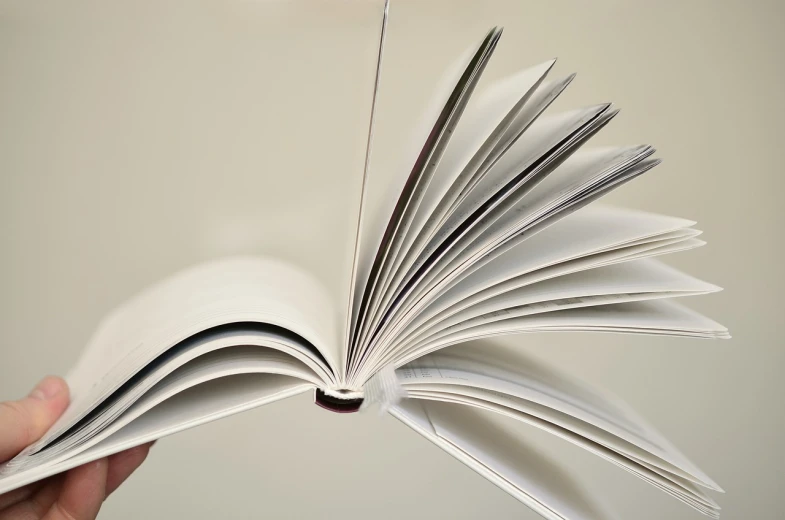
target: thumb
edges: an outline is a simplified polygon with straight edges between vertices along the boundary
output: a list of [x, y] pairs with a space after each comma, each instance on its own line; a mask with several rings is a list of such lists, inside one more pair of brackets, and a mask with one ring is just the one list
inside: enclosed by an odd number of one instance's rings
[[59, 377], [49, 376], [42, 380], [27, 397], [17, 401], [0, 402], [0, 461], [4, 461], [13, 457], [28, 445], [38, 440], [66, 409], [69, 401], [68, 387], [65, 381]]

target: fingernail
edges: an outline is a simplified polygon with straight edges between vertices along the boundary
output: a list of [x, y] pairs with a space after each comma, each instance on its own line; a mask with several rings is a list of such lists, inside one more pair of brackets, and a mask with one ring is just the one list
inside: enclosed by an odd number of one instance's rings
[[30, 397], [41, 400], [49, 400], [59, 394], [62, 389], [62, 384], [58, 377], [48, 376], [40, 382], [38, 384], [30, 394]]

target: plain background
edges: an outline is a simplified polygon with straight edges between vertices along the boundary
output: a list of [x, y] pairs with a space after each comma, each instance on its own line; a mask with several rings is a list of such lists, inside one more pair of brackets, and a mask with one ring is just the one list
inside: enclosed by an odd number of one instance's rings
[[[0, 400], [24, 395], [44, 373], [66, 373], [103, 313], [151, 282], [197, 261], [235, 253], [275, 254], [317, 274], [338, 302], [344, 302], [359, 194], [381, 2], [212, 1], [58, 2], [0, 1]], [[785, 513], [781, 491], [784, 451], [782, 304], [782, 167], [785, 5], [780, 2], [669, 1], [663, 2], [430, 1], [392, 0], [370, 186], [382, 194], [396, 172], [411, 129], [445, 66], [495, 24], [506, 26], [502, 42], [486, 73], [496, 78], [557, 56], [556, 74], [579, 73], [557, 108], [613, 101], [623, 110], [593, 144], [652, 143], [665, 163], [608, 198], [615, 204], [696, 219], [709, 246], [669, 258], [668, 262], [724, 287], [724, 292], [688, 302], [730, 328], [734, 339], [724, 342], [585, 334], [534, 335], [503, 340], [624, 397], [727, 491], [718, 497], [725, 518], [781, 518]], [[102, 518], [536, 518], [526, 508], [391, 418], [365, 414], [328, 414], [301, 396], [160, 440], [146, 463], [103, 507]], [[623, 518], [696, 519], [701, 515], [623, 471], [529, 427], [520, 433], [564, 466]]]

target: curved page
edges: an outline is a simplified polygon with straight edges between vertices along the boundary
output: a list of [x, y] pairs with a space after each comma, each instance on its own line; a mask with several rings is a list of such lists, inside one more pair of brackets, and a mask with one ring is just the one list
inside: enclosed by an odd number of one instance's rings
[[333, 376], [326, 386], [336, 385], [337, 363], [340, 351], [337, 327], [331, 301], [319, 283], [307, 274], [278, 260], [263, 258], [230, 258], [196, 266], [181, 272], [147, 289], [109, 315], [100, 326], [67, 379], [71, 392], [71, 402], [67, 410], [42, 438], [22, 453], [32, 453], [47, 445], [150, 362], [171, 347], [200, 332], [230, 323], [251, 322], [271, 324], [293, 332], [315, 347], [325, 360]]
[[215, 380], [195, 386], [159, 404], [98, 444], [76, 456], [57, 464], [40, 466], [31, 470], [17, 473], [0, 479], [0, 494], [118, 452], [215, 420], [311, 390], [313, 385], [287, 376], [273, 375], [244, 374]]

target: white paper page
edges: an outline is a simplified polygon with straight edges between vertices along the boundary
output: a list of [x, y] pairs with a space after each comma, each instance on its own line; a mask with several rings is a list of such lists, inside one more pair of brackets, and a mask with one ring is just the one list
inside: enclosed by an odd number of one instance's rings
[[371, 105], [360, 196], [360, 206], [358, 210], [354, 247], [352, 258], [345, 328], [341, 343], [343, 347], [340, 361], [342, 368], [348, 365], [349, 350], [354, 334], [354, 327], [358, 317], [360, 301], [355, 301], [355, 294], [363, 295], [365, 278], [358, 280], [358, 269], [370, 268], [375, 250], [370, 250], [363, 241], [367, 242], [369, 237], [363, 237], [363, 218], [365, 211], [365, 195], [374, 141], [374, 134], [377, 103], [380, 85], [385, 43], [389, 16], [389, 0], [385, 0], [381, 23], [378, 52]]
[[627, 258], [633, 260], [641, 258], [658, 256], [695, 249], [706, 245], [705, 241], [693, 238], [680, 239], [673, 239], [660, 242], [653, 242], [644, 246], [638, 246], [632, 248], [633, 252]]
[[249, 374], [221, 378], [190, 388], [155, 407], [98, 444], [76, 456], [57, 464], [47, 465], [0, 477], [0, 494], [4, 493], [80, 465], [183, 430], [311, 390], [313, 385], [286, 376]]
[[[469, 274], [444, 292], [397, 332], [396, 342], [444, 311], [455, 306], [457, 310], [509, 289], [519, 287], [531, 279], [525, 276], [531, 273], [542, 273], [542, 277], [556, 276], [638, 256], [661, 254], [665, 250], [656, 251], [660, 247], [691, 238], [700, 232], [686, 228], [668, 232], [672, 225], [689, 224], [689, 221], [667, 217], [651, 219], [656, 223], [663, 224], [661, 228], [624, 226], [626, 210], [614, 211], [607, 207], [585, 213], [588, 207], [566, 218]], [[614, 234], [613, 230], [631, 232]], [[699, 243], [693, 242], [689, 246], [696, 247]]]
[[542, 232], [526, 240], [484, 266], [458, 285], [474, 285], [474, 279], [488, 287], [527, 272], [575, 258], [611, 249], [629, 242], [657, 236], [674, 230], [686, 228], [695, 224], [693, 221], [650, 213], [596, 204], [582, 209], [557, 222]]
[[523, 108], [517, 115], [501, 139], [491, 155], [492, 160], [486, 161], [478, 171], [463, 188], [457, 198], [448, 200], [450, 204], [447, 212], [440, 221], [440, 224], [444, 223], [464, 201], [480, 182], [484, 180], [487, 174], [538, 118], [549, 106], [566, 88], [574, 78], [575, 74], [571, 75], [549, 82], [540, 85]]
[[113, 391], [123, 382], [164, 351], [198, 332], [229, 323], [246, 321], [271, 324], [291, 331], [303, 337], [323, 355], [334, 374], [340, 353], [336, 314], [328, 295], [317, 281], [307, 274], [278, 260], [262, 258], [231, 258], [189, 268], [147, 289], [109, 315], [99, 327], [67, 379], [71, 392], [71, 402], [65, 413], [32, 449], [43, 446]]
[[538, 362], [509, 347], [483, 345], [458, 347], [420, 359], [397, 371], [402, 383], [412, 382], [418, 384], [429, 382], [471, 386], [510, 395], [566, 414], [612, 434], [682, 469], [709, 488], [720, 489], [714, 482], [674, 447], [652, 427], [619, 399], [573, 378], [561, 374], [554, 368]]
[[[277, 356], [276, 358], [292, 358], [307, 368], [309, 375], [307, 379], [324, 382], [328, 373], [326, 366], [314, 359], [313, 354], [306, 349], [291, 335], [280, 329], [274, 329], [263, 326], [253, 329], [243, 325], [234, 325], [205, 333], [183, 342], [160, 358], [149, 364], [140, 372], [135, 375], [136, 384], [132, 388], [140, 387], [143, 392], [179, 367], [208, 353], [223, 352], [239, 346], [258, 348], [260, 355]], [[129, 389], [124, 392], [123, 397], [133, 393]], [[269, 349], [276, 352], [265, 354]]]
[[613, 330], [626, 331], [630, 330], [656, 334], [658, 332], [691, 335], [698, 337], [726, 339], [730, 337], [725, 327], [716, 322], [681, 304], [671, 300], [658, 300], [563, 311], [531, 317], [527, 326], [537, 330], [552, 330], [564, 327], [592, 330]]
[[506, 209], [500, 208], [494, 221], [482, 231], [478, 229], [475, 240], [479, 243], [491, 243], [493, 248], [503, 240], [523, 230], [534, 222], [544, 219], [563, 210], [571, 202], [582, 196], [588, 196], [590, 192], [624, 173], [642, 161], [654, 151], [651, 147], [643, 145], [629, 148], [607, 148], [579, 151], [569, 158], [551, 174], [547, 177], [520, 201], [521, 207], [511, 204]]
[[[431, 400], [476, 407], [482, 410], [487, 410], [536, 427], [583, 448], [642, 479], [648, 483], [695, 508], [702, 513], [716, 518], [720, 509], [718, 504], [685, 478], [612, 449], [600, 442], [596, 442], [582, 435], [591, 425], [581, 423], [573, 430], [552, 422], [553, 416], [559, 412], [513, 397], [477, 388], [453, 385], [407, 385], [407, 391], [410, 398]], [[656, 460], [657, 464], [671, 468], [677, 472], [683, 472], [632, 445], [610, 435], [606, 432], [595, 428], [597, 438], [615, 445], [622, 445], [626, 451], [637, 451], [645, 457]], [[559, 414], [567, 424], [580, 422], [564, 414]], [[541, 415], [536, 414], [538, 409], [542, 410]], [[534, 409], [535, 414], [530, 413]]]
[[386, 308], [392, 295], [389, 290], [396, 288], [431, 234], [461, 190], [488, 158], [524, 107], [529, 96], [542, 80], [556, 61], [552, 60], [498, 81], [478, 94], [476, 102], [470, 103], [455, 130], [443, 157], [436, 168], [432, 179], [406, 233], [391, 253], [391, 261], [386, 265], [381, 277], [379, 293], [384, 297], [378, 299], [370, 314], [375, 315], [379, 308]]
[[[413, 264], [405, 279], [410, 280], [426, 263], [436, 251], [438, 247], [487, 201], [515, 179], [521, 177], [519, 184], [528, 186], [522, 190], [518, 187], [515, 191], [522, 193], [534, 187], [537, 183], [531, 179], [536, 172], [527, 170], [538, 160], [556, 149], [562, 141], [592, 121], [607, 108], [607, 104], [548, 116], [537, 119], [484, 176], [481, 182], [469, 194], [464, 201], [439, 228], [432, 239]], [[492, 205], [487, 208], [486, 213], [494, 208], [503, 201], [505, 197], [501, 197]], [[520, 177], [524, 172], [529, 174]]]
[[[700, 491], [691, 484], [707, 487], [705, 483], [676, 466], [637, 446], [602, 429], [559, 411], [518, 397], [474, 386], [427, 382], [421, 383], [407, 383], [406, 388], [408, 397], [450, 401], [480, 407], [535, 426], [566, 440], [613, 462], [625, 466], [632, 471], [646, 475], [656, 474], [689, 493], [697, 495]], [[704, 495], [698, 499], [705, 500], [706, 505], [717, 505], [711, 498]]]
[[[414, 316], [465, 275], [473, 272], [472, 265], [495, 258], [496, 250], [500, 254], [524, 240], [529, 236], [540, 232], [568, 214], [602, 196], [609, 191], [646, 171], [660, 162], [646, 159], [594, 190], [585, 192], [565, 206], [549, 214], [544, 214], [533, 220], [520, 229], [512, 231], [505, 236], [497, 238], [482, 236], [464, 249], [455, 246], [450, 254], [442, 256], [419, 281], [396, 312], [396, 317], [390, 321], [379, 343], [390, 342], [394, 339], [396, 332]], [[450, 262], [448, 257], [454, 257]]]
[[[415, 263], [406, 280], [407, 288], [397, 298], [396, 316], [405, 312], [435, 286], [439, 280], [448, 278], [448, 274], [457, 275], [471, 264], [461, 260], [468, 257], [479, 259], [499, 244], [492, 236], [487, 236], [486, 230], [503, 215], [516, 209], [525, 196], [539, 184], [576, 147], [610, 120], [617, 113], [606, 104], [537, 120], [515, 145], [522, 142], [526, 144], [523, 164], [519, 164], [521, 158], [510, 157], [516, 147], [512, 147], [489, 172], [438, 232]], [[399, 320], [392, 319], [387, 322], [388, 327]], [[619, 150], [620, 155], [630, 151]]]
[[[390, 351], [391, 347], [409, 334], [406, 332], [422, 313], [429, 313], [429, 308], [433, 307], [433, 313], [440, 311], [438, 300], [453, 286], [461, 282], [463, 278], [481, 270], [482, 266], [504, 258], [506, 253], [517, 252], [514, 241], [505, 247], [500, 247], [483, 233], [481, 226], [476, 229], [481, 233], [473, 242], [469, 241], [462, 246], [453, 247], [453, 251], [442, 255], [436, 265], [447, 263], [446, 267], [435, 267], [420, 280], [419, 284], [409, 292], [408, 303], [402, 303], [396, 318], [392, 320], [378, 341], [377, 354], [371, 367], [375, 367], [382, 363], [379, 358], [385, 359], [395, 354]], [[633, 154], [615, 149], [608, 150], [604, 153], [593, 155], [606, 158], [600, 164], [608, 164], [608, 160], [617, 159], [613, 164], [621, 164], [625, 157], [635, 156], [639, 158], [647, 147], [635, 147], [639, 151]], [[561, 216], [557, 215], [539, 223], [531, 233], [536, 237], [543, 229], [547, 231], [552, 222], [558, 223]], [[515, 264], [509, 262], [499, 270], [515, 268]], [[528, 256], [528, 261], [538, 258], [536, 251]], [[528, 241], [525, 236], [517, 239], [519, 245]], [[501, 252], [494, 258], [493, 248], [498, 248]], [[434, 316], [430, 314], [417, 323], [421, 325], [424, 320]], [[687, 235], [700, 233], [695, 231], [684, 231]], [[546, 251], [549, 244], [538, 244]], [[461, 241], [465, 242], [471, 237], [467, 234]], [[482, 280], [475, 278], [474, 283], [482, 284]], [[521, 262], [526, 265], [527, 259], [522, 257]], [[601, 236], [601, 227], [595, 231]], [[572, 185], [571, 190], [581, 189]], [[573, 249], [575, 255], [580, 249]], [[672, 224], [679, 219], [671, 219]], [[484, 262], [483, 258], [493, 258]], [[584, 173], [585, 178], [591, 176]], [[565, 264], [565, 272], [569, 272]], [[554, 249], [559, 250], [554, 244]], [[368, 372], [373, 372], [369, 367]]]
[[[388, 197], [389, 193], [401, 193], [412, 167], [420, 153], [441, 111], [447, 102], [451, 93], [473, 56], [479, 48], [479, 44], [472, 44], [446, 69], [426, 106], [426, 111], [409, 132], [410, 137], [409, 144], [400, 156], [400, 161], [393, 170], [400, 174], [371, 200], [368, 183], [363, 186], [359, 223], [360, 228], [358, 246], [355, 260], [353, 305], [352, 314], [352, 332], [359, 318], [359, 309], [374, 259], [397, 201], [396, 197]], [[368, 177], [372, 179], [373, 159], [372, 152], [367, 158]], [[383, 82], [380, 82], [378, 95], [383, 98], [385, 94]]]
[[460, 293], [449, 290], [429, 305], [399, 333], [395, 339], [397, 345], [408, 342], [411, 337], [424, 333], [436, 323], [465, 309], [499, 295], [539, 281], [618, 263], [693, 249], [706, 244], [702, 241], [685, 238], [679, 238], [662, 241], [654, 241], [631, 247], [624, 247], [582, 258], [578, 258], [523, 274], [486, 288], [484, 284], [468, 285], [462, 286]]
[[[520, 316], [568, 308], [661, 298], [701, 294], [706, 291], [660, 291], [644, 293], [628, 291], [620, 294], [607, 294], [603, 296], [590, 296], [574, 294], [570, 297], [557, 298], [508, 309], [502, 313], [484, 318], [471, 318], [484, 315], [472, 310], [471, 316], [463, 314], [466, 309], [476, 308], [488, 300], [503, 294], [509, 294], [528, 285], [578, 272], [675, 252], [690, 250], [705, 244], [701, 241], [682, 237], [663, 241], [642, 242], [639, 246], [618, 248], [607, 252], [581, 257], [530, 272], [488, 287], [480, 280], [474, 280], [472, 285], [463, 285], [459, 294], [449, 290], [425, 307], [418, 315], [393, 335], [384, 355], [377, 362], [377, 366], [414, 359], [420, 344], [434, 341], [451, 333], [487, 322]], [[459, 323], [446, 328], [443, 324], [448, 318]], [[709, 292], [720, 289], [710, 284], [706, 288]], [[688, 237], [696, 230], [682, 230], [674, 233], [686, 232]], [[488, 313], [499, 311], [497, 306]]]
[[434, 125], [423, 144], [421, 150], [401, 191], [386, 227], [373, 263], [368, 274], [368, 279], [360, 306], [358, 327], [353, 340], [353, 350], [350, 354], [353, 368], [361, 357], [377, 300], [380, 296], [380, 278], [399, 244], [408, 231], [411, 222], [458, 122], [501, 35], [501, 29], [494, 28], [486, 36], [461, 74], [445, 104], [441, 106], [439, 114]]
[[443, 274], [454, 270], [454, 266], [464, 265], [467, 259], [480, 257], [501, 244], [501, 240], [558, 210], [562, 201], [584, 191], [590, 186], [619, 173], [629, 166], [638, 162], [651, 153], [651, 148], [646, 146], [623, 148], [606, 148], [588, 151], [582, 150], [573, 155], [529, 191], [520, 192], [510, 196], [506, 201], [495, 208], [437, 260], [420, 284], [419, 293], [427, 291]]
[[531, 126], [507, 151], [467, 196], [465, 200], [447, 222], [447, 229], [451, 229], [464, 220], [518, 175], [540, 158], [558, 146], [560, 142], [594, 120], [597, 116], [607, 109], [607, 105], [598, 105], [542, 117], [534, 122]]
[[535, 279], [528, 283], [478, 300], [457, 311], [432, 322], [428, 328], [422, 331], [421, 336], [428, 336], [447, 328], [486, 316], [491, 319], [503, 310], [549, 302], [554, 302], [553, 308], [557, 309], [561, 305], [570, 305], [572, 300], [592, 297], [633, 294], [645, 299], [645, 294], [650, 294], [651, 298], [696, 295], [719, 291], [719, 287], [700, 280], [652, 259], [641, 259], [624, 263], [619, 263], [564, 275], [539, 281]]
[[518, 212], [510, 211], [493, 224], [493, 227], [509, 227], [515, 220], [562, 205], [568, 198], [594, 184], [616, 175], [652, 154], [654, 150], [645, 144], [636, 146], [620, 147], [583, 148], [571, 156], [540, 183], [526, 196], [526, 211]]
[[[390, 310], [391, 316], [381, 325], [381, 332], [371, 341], [367, 350], [376, 352], [376, 356], [384, 354], [382, 346], [389, 340], [390, 329], [399, 325], [401, 318], [422, 300], [422, 295], [431, 292], [431, 299], [439, 295], [434, 289], [438, 282], [449, 277], [441, 275], [441, 266], [448, 264], [462, 249], [454, 247], [456, 240], [473, 232], [473, 226], [479, 223], [480, 231], [496, 218], [488, 216], [494, 211], [503, 213], [511, 193], [517, 200], [536, 185], [557, 164], [561, 157], [602, 126], [617, 112], [609, 109], [609, 104], [574, 111], [544, 119], [537, 120], [518, 142], [529, 142], [533, 155], [525, 157], [526, 161], [520, 168], [507, 165], [502, 175], [487, 175], [491, 187], [481, 196], [467, 198], [466, 211], [458, 210], [437, 233], [408, 273], [400, 293], [396, 295]], [[456, 277], [471, 264], [465, 263], [450, 271], [452, 278]], [[364, 368], [360, 375], [352, 380], [365, 380], [370, 374]], [[482, 215], [478, 218], [474, 211], [482, 206]], [[452, 239], [453, 231], [460, 231], [460, 238]], [[507, 154], [496, 165], [503, 164]], [[476, 243], [472, 243], [474, 252], [478, 247]], [[439, 249], [443, 242], [446, 249]], [[436, 258], [432, 258], [432, 254], [437, 252]], [[471, 192], [485, 191], [477, 189]], [[541, 161], [534, 163], [541, 157]]]
[[[469, 317], [465, 320], [449, 318], [450, 326], [439, 325], [416, 338], [412, 338], [397, 354], [391, 362], [396, 366], [412, 361], [433, 350], [434, 345], [441, 345], [446, 341], [452, 343], [455, 338], [462, 337], [464, 333], [473, 333], [479, 330], [493, 330], [495, 323], [501, 329], [513, 320], [521, 318], [573, 309], [614, 305], [625, 303], [664, 299], [693, 295], [698, 293], [643, 292], [641, 293], [628, 293], [582, 296], [544, 301], [504, 309]], [[460, 316], [471, 311], [466, 310], [456, 316]]]
[[545, 518], [556, 520], [598, 519], [614, 518], [611, 514], [564, 470], [525, 444], [518, 436], [513, 435], [495, 418], [478, 410], [463, 406], [432, 402], [413, 403], [409, 399], [392, 410], [391, 414]]
[[657, 164], [658, 160], [645, 160], [629, 172], [590, 194], [573, 201], [567, 206], [527, 227], [516, 235], [506, 239], [500, 244], [489, 249], [483, 249], [480, 253], [461, 265], [457, 265], [453, 262], [448, 268], [452, 268], [455, 272], [448, 273], [439, 283], [437, 298], [445, 290], [460, 282], [463, 277], [468, 276], [534, 237], [576, 212], [587, 209], [594, 202], [620, 185], [638, 176]]
[[[692, 483], [690, 479], [684, 478], [638, 459], [622, 454], [607, 447], [601, 443], [590, 440], [570, 430], [519, 410], [539, 406], [516, 398], [476, 388], [452, 386], [456, 391], [441, 391], [446, 387], [439, 385], [439, 390], [412, 390], [407, 386], [412, 398], [440, 401], [477, 407], [537, 427], [579, 446], [619, 467], [707, 515], [717, 517], [720, 507], [714, 500]], [[616, 444], [625, 442], [598, 429], [599, 437]], [[653, 456], [627, 443], [626, 448], [638, 451], [651, 459]], [[667, 466], [681, 472], [678, 469], [659, 459], [655, 459], [660, 466]], [[545, 415], [558, 413], [550, 409]], [[584, 429], [592, 426], [580, 423]], [[490, 395], [492, 400], [484, 399]]]
[[250, 346], [237, 346], [206, 354], [187, 363], [168, 375], [147, 391], [127, 409], [106, 410], [107, 419], [96, 424], [82, 435], [69, 438], [57, 444], [54, 449], [48, 448], [21, 461], [13, 467], [4, 466], [3, 471], [14, 472], [45, 463], [56, 463], [78, 454], [121, 428], [148, 410], [174, 396], [188, 389], [211, 380], [242, 374], [278, 374], [303, 380], [316, 387], [320, 382], [303, 364], [290, 356], [274, 350]]
[[[470, 112], [465, 115], [458, 127], [453, 149], [444, 157], [442, 189], [435, 191], [427, 216], [432, 216], [434, 224], [442, 224], [449, 211], [465, 192], [497, 162], [502, 154], [564, 89], [569, 80], [565, 79], [544, 85], [540, 84], [555, 64], [555, 59], [527, 69], [493, 84], [484, 91]], [[425, 238], [430, 238], [433, 230], [425, 230]], [[440, 208], [434, 214], [437, 204]]]
[[87, 417], [92, 419], [84, 425], [85, 418], [79, 421], [81, 425], [78, 432], [71, 431], [68, 436], [46, 447], [43, 451], [33, 454], [31, 450], [25, 450], [10, 461], [6, 466], [0, 465], [0, 472], [29, 464], [36, 464], [54, 455], [58, 455], [71, 446], [104, 427], [159, 382], [182, 367], [202, 363], [214, 357], [230, 360], [236, 355], [237, 349], [251, 349], [258, 363], [264, 360], [270, 363], [270, 373], [278, 373], [275, 368], [283, 363], [301, 368], [298, 373], [286, 373], [320, 386], [324, 384], [324, 368], [314, 362], [313, 358], [300, 350], [292, 338], [275, 331], [260, 329], [255, 331], [235, 326], [223, 330], [200, 335], [196, 339], [185, 342], [147, 366], [134, 376], [133, 384], [125, 383], [121, 394], [113, 394], [102, 401]]
[[[540, 85], [516, 116], [514, 109], [510, 114], [515, 116], [509, 127], [497, 141], [494, 148], [483, 162], [479, 166], [472, 161], [461, 173], [460, 177], [455, 180], [446, 192], [431, 195], [438, 203], [434, 209], [428, 211], [428, 216], [414, 242], [406, 253], [405, 258], [395, 270], [395, 278], [391, 283], [381, 308], [385, 309], [389, 307], [391, 299], [400, 292], [400, 286], [406, 276], [410, 274], [413, 265], [423, 252], [423, 250], [470, 191], [496, 163], [502, 155], [521, 136], [524, 131], [567, 86], [575, 75], [566, 78]], [[468, 122], [458, 128], [472, 128]], [[503, 91], [511, 85], [505, 83]]]
[[729, 339], [730, 335], [725, 327], [686, 307], [668, 299], [642, 301], [585, 307], [541, 313], [497, 321], [458, 332], [427, 343], [419, 355], [423, 355], [455, 344], [481, 338], [519, 333], [546, 332], [603, 332], [690, 337], [708, 339]]

